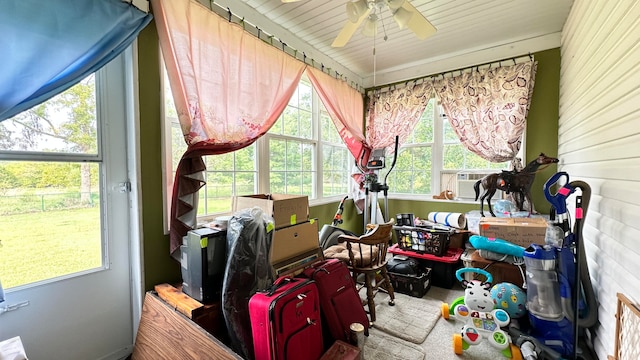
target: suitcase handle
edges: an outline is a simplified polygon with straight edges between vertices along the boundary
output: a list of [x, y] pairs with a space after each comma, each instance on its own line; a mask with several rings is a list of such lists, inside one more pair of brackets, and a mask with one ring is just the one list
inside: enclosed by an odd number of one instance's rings
[[[321, 267], [324, 266], [329, 260], [324, 259], [326, 260], [319, 261], [312, 264], [311, 267], [313, 270], [312, 274], [314, 275], [319, 271], [323, 271], [328, 274], [329, 274], [329, 272], [325, 267]], [[313, 278], [313, 276], [311, 276], [309, 277]]]
[[277, 290], [283, 286], [284, 286], [293, 281], [293, 279], [289, 276], [282, 276], [284, 277], [279, 277], [266, 292], [267, 292], [267, 296], [272, 296]]

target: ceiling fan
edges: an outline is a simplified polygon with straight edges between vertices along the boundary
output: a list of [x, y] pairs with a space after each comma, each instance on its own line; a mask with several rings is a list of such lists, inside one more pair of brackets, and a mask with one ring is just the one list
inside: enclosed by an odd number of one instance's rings
[[[364, 22], [362, 32], [365, 36], [374, 37], [377, 32], [377, 27], [378, 20], [381, 20], [382, 13], [387, 7], [400, 29], [408, 28], [414, 32], [419, 39], [423, 40], [432, 35], [436, 32], [436, 28], [407, 0], [356, 0], [347, 2], [346, 9], [348, 20], [332, 44], [332, 47], [342, 47], [346, 45], [360, 25]], [[296, 2], [300, 0], [280, 0], [285, 3]]]

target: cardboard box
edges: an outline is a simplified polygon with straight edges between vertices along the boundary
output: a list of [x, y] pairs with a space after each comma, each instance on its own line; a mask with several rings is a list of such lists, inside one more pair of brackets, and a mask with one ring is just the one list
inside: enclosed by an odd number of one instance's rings
[[[466, 259], [464, 262], [465, 267], [470, 268], [476, 268], [483, 269], [491, 274], [493, 278], [491, 283], [494, 285], [499, 283], [506, 282], [522, 287], [524, 282], [523, 273], [524, 275], [526, 270], [524, 265], [515, 265], [506, 262], [495, 260], [489, 260], [480, 256], [478, 251], [475, 250], [469, 254], [468, 262]], [[472, 273], [465, 273], [465, 278], [465, 279], [470, 280], [466, 275], [471, 274], [472, 278], [477, 278], [483, 281], [487, 281], [484, 276]]]
[[271, 247], [270, 256], [270, 261], [272, 265], [276, 264], [280, 264], [284, 261], [294, 258], [299, 255], [316, 250], [319, 246], [318, 225], [316, 219], [299, 224], [274, 230]]
[[256, 195], [236, 196], [233, 200], [233, 212], [249, 208], [256, 206], [260, 208], [269, 216], [273, 217], [274, 223], [276, 229], [305, 222], [309, 220], [308, 196], [281, 194], [254, 194]]
[[509, 241], [520, 246], [527, 247], [532, 243], [541, 244], [545, 244], [545, 237], [547, 226], [547, 221], [543, 218], [502, 218], [484, 217], [480, 219], [479, 228], [480, 235], [490, 238], [498, 238]]

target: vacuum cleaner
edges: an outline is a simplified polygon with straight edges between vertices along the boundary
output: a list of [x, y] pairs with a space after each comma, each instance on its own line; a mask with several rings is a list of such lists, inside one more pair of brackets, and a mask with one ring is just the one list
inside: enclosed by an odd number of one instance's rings
[[[552, 205], [552, 213], [553, 226], [548, 233], [545, 246], [533, 244], [525, 250], [524, 254], [527, 276], [527, 308], [529, 312], [530, 329], [526, 332], [514, 327], [509, 330], [510, 334], [516, 345], [520, 346], [523, 357], [528, 360], [539, 359], [596, 359], [592, 352], [592, 345], [587, 342], [586, 331], [597, 324], [597, 305], [591, 282], [582, 240], [583, 219], [586, 214], [591, 193], [589, 185], [581, 181], [570, 181], [567, 172], [559, 172], [552, 176], [544, 185], [545, 196]], [[581, 195], [576, 195], [575, 214], [575, 224], [572, 232], [566, 204], [567, 198], [578, 189]], [[550, 189], [564, 178], [564, 183], [554, 195]]]

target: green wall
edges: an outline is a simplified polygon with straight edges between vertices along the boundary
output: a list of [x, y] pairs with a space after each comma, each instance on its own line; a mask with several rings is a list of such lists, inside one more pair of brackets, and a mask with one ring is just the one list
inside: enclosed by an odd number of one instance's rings
[[[161, 95], [158, 42], [154, 21], [139, 34], [138, 43], [140, 124], [140, 150], [142, 201], [142, 218], [144, 275], [146, 291], [152, 289], [154, 285], [165, 282], [176, 283], [180, 281], [180, 264], [169, 256], [169, 237], [163, 233], [163, 197], [161, 157]], [[527, 163], [541, 152], [551, 156], [557, 156], [558, 108], [559, 88], [560, 49], [553, 49], [533, 54], [538, 63], [535, 87], [527, 125], [526, 147], [527, 159], [523, 159], [523, 164]], [[413, 213], [419, 217], [426, 217], [429, 212], [437, 211], [465, 212], [479, 208], [477, 204], [464, 204], [452, 202], [432, 201], [389, 200], [389, 214], [404, 213]], [[557, 170], [554, 165], [537, 175], [532, 190], [532, 195], [537, 211], [548, 214], [549, 208], [542, 192], [542, 185]], [[344, 222], [342, 227], [360, 233], [363, 227], [362, 215], [358, 215], [352, 201], [348, 200], [345, 205], [343, 216]], [[318, 219], [320, 226], [330, 223], [337, 209], [338, 202], [310, 207], [310, 217]]]
[[170, 257], [168, 235], [164, 235], [163, 226], [163, 196], [161, 146], [161, 88], [160, 79], [159, 48], [155, 24], [153, 20], [140, 34], [137, 41], [138, 45], [139, 79], [140, 133], [140, 149], [142, 209], [143, 257], [145, 289], [150, 291], [154, 285], [165, 282], [174, 283], [180, 282], [181, 276], [179, 263]]
[[[526, 138], [525, 142], [527, 158], [522, 161], [524, 166], [542, 152], [549, 156], [557, 157], [558, 149], [559, 93], [560, 69], [560, 49], [556, 48], [533, 54], [538, 63], [535, 86], [527, 121]], [[535, 208], [540, 213], [548, 214], [550, 210], [550, 205], [545, 198], [542, 190], [544, 183], [558, 170], [555, 164], [537, 173], [531, 189], [531, 194]]]

